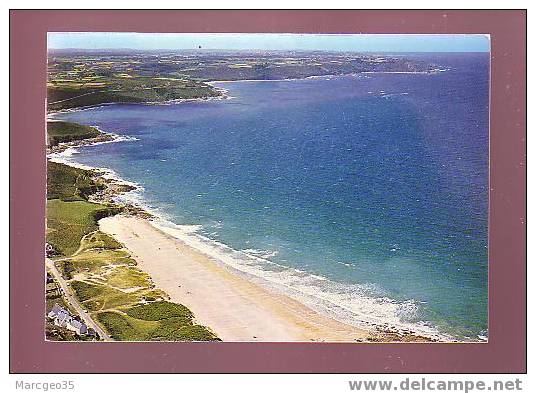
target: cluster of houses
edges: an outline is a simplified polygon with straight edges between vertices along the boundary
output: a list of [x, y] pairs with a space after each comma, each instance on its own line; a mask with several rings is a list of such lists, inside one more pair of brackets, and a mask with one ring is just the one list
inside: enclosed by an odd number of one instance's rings
[[56, 303], [48, 314], [47, 317], [57, 326], [65, 328], [74, 332], [79, 336], [85, 336], [98, 338], [97, 333], [93, 329], [89, 328], [82, 322], [73, 317], [68, 311]]
[[[67, 329], [83, 340], [99, 340], [100, 338], [98, 333], [94, 329], [90, 328], [81, 320], [79, 316], [73, 316], [68, 310], [56, 303], [54, 305], [46, 316], [48, 321], [56, 326]], [[47, 302], [59, 298], [63, 297], [63, 289], [58, 284], [50, 273], [46, 271], [45, 280], [45, 290]]]

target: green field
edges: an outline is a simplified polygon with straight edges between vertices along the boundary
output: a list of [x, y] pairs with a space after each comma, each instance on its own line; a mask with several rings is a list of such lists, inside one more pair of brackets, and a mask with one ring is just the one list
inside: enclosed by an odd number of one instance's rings
[[61, 143], [98, 137], [102, 133], [96, 129], [96, 128], [75, 123], [60, 121], [47, 121], [47, 146], [55, 146]]
[[137, 320], [126, 315], [115, 311], [100, 312], [96, 315], [96, 319], [107, 331], [115, 340], [124, 341], [142, 341], [147, 339], [150, 333], [158, 327], [158, 322], [146, 321]]

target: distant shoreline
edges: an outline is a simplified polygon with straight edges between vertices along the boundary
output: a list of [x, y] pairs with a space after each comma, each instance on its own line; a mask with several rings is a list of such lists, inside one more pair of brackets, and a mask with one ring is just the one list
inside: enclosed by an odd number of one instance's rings
[[299, 78], [271, 79], [247, 79], [225, 80], [216, 80], [206, 81], [205, 83], [209, 85], [220, 83], [250, 82], [279, 82], [294, 81], [305, 80], [324, 79], [342, 77], [347, 77], [352, 76], [357, 77], [363, 74], [365, 75], [380, 74], [405, 74], [432, 75], [441, 72], [449, 71], [446, 69], [435, 69], [430, 71], [363, 71], [354, 73], [334, 74], [313, 75], [305, 77]]
[[[342, 77], [358, 77], [362, 75], [387, 74], [406, 74], [433, 75], [442, 72], [448, 71], [448, 69], [436, 69], [428, 71], [363, 71], [355, 73], [335, 74], [315, 75], [299, 78], [271, 79], [247, 79], [225, 80], [215, 80], [205, 81], [204, 83], [214, 88], [214, 84], [224, 83], [253, 82], [282, 82], [306, 80], [323, 79]], [[161, 101], [129, 102], [108, 102], [91, 105], [75, 107], [48, 112], [47, 117], [57, 114], [74, 112], [84, 110], [113, 105], [143, 105], [147, 106], [152, 105], [173, 105], [188, 102], [199, 102], [216, 101], [229, 99], [233, 98], [228, 95], [226, 89], [218, 89], [221, 94], [217, 96], [209, 96], [193, 98], [183, 98]]]

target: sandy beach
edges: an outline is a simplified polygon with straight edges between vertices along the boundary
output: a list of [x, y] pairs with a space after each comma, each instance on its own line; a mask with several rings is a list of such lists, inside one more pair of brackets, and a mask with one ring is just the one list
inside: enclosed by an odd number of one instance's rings
[[139, 268], [150, 274], [157, 287], [167, 292], [173, 302], [184, 304], [194, 313], [196, 322], [210, 328], [224, 341], [311, 341], [350, 342], [359, 341], [371, 336], [369, 332], [323, 316], [288, 296], [276, 293], [246, 279], [217, 264], [210, 257], [152, 226], [146, 219], [131, 216], [117, 215], [99, 220], [100, 229], [113, 236], [130, 250], [138, 263]]

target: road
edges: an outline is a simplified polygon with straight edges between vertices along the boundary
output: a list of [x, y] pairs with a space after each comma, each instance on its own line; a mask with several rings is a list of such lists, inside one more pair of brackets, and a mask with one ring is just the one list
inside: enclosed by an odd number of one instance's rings
[[111, 337], [107, 334], [104, 331], [90, 316], [81, 306], [75, 297], [71, 293], [70, 288], [66, 280], [62, 277], [60, 273], [57, 269], [52, 260], [46, 258], [46, 265], [50, 272], [54, 277], [62, 289], [64, 298], [68, 303], [80, 316], [83, 319], [87, 326], [92, 328], [99, 334], [100, 338], [106, 341], [113, 341]]
[[49, 102], [48, 104], [50, 105], [64, 102], [72, 100], [80, 97], [89, 95], [94, 94], [96, 93], [94, 92], [88, 92], [90, 93], [86, 93], [76, 96], [61, 100], [60, 100], [53, 102]]

